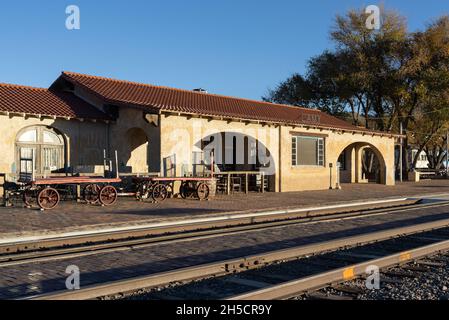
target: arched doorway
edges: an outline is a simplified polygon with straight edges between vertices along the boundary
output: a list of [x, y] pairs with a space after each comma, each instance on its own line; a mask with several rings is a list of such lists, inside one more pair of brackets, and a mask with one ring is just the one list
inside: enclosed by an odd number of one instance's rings
[[340, 154], [337, 162], [339, 163], [340, 183], [373, 183], [386, 184], [386, 165], [383, 157], [379, 150], [373, 145], [361, 142], [354, 143], [346, 147]]
[[126, 170], [122, 171], [128, 171], [134, 173], [148, 173], [148, 162], [149, 158], [148, 153], [149, 142], [146, 134], [143, 129], [139, 128], [131, 128], [126, 132], [125, 137], [125, 144], [123, 147], [125, 148], [126, 162], [125, 161]]
[[34, 168], [34, 173], [39, 174], [44, 174], [54, 172], [60, 172], [64, 171], [66, 161], [65, 160], [65, 141], [63, 135], [51, 127], [43, 126], [33, 126], [22, 129], [18, 134], [16, 140], [16, 154], [17, 172], [20, 174], [32, 174]]
[[[202, 151], [204, 159], [203, 162], [209, 164], [211, 151], [214, 155], [215, 169], [219, 172], [236, 172], [237, 177], [240, 172], [257, 173], [263, 172], [265, 175], [248, 174], [248, 180], [249, 187], [258, 190], [262, 184], [265, 190], [270, 191], [275, 191], [276, 187], [276, 178], [275, 161], [271, 154], [270, 150], [259, 140], [251, 135], [238, 132], [219, 132], [206, 136], [196, 143], [195, 147]], [[194, 166], [197, 163], [193, 162]], [[261, 180], [263, 176], [264, 181]]]

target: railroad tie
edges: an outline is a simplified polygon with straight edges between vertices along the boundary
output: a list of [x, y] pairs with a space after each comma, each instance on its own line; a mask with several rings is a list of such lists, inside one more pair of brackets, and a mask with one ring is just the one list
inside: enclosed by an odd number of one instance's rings
[[241, 278], [233, 277], [231, 278], [227, 278], [222, 280], [225, 282], [227, 282], [242, 285], [257, 288], [264, 288], [272, 285], [272, 284], [264, 282], [253, 280]]
[[416, 278], [416, 275], [403, 272], [399, 271], [386, 271], [382, 273], [389, 277], [409, 278]]
[[340, 292], [347, 293], [353, 295], [363, 294], [364, 290], [356, 287], [353, 287], [345, 285], [333, 285], [332, 288], [333, 289]]
[[383, 283], [397, 284], [401, 284], [404, 282], [401, 280], [392, 278], [388, 278], [383, 276], [380, 278], [380, 282]]
[[342, 295], [326, 294], [319, 292], [314, 292], [307, 294], [307, 298], [313, 300], [354, 300], [354, 298], [350, 296]]
[[426, 266], [410, 265], [405, 265], [401, 267], [402, 269], [415, 272], [425, 272], [429, 271], [429, 268], [425, 267]]
[[433, 267], [442, 267], [446, 265], [445, 263], [432, 261], [426, 260], [421, 260], [417, 261], [417, 264], [422, 265]]

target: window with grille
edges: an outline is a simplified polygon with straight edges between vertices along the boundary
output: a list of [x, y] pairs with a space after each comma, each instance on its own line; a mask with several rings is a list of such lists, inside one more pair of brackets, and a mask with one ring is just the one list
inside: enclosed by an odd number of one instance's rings
[[54, 131], [52, 128], [43, 126], [36, 126], [22, 130], [18, 135], [16, 143], [18, 166], [19, 174], [25, 174], [27, 175], [33, 172], [41, 174], [42, 173], [51, 172], [63, 169], [64, 167], [64, 141], [61, 135]]
[[325, 157], [324, 138], [319, 137], [307, 136], [292, 136], [292, 166], [324, 166]]
[[297, 165], [297, 138], [298, 137], [294, 136], [292, 138], [292, 165], [295, 166]]

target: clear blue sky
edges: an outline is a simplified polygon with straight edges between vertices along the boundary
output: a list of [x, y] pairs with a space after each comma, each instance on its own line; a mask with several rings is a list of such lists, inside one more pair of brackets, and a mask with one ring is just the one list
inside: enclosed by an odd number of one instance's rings
[[[449, 4], [447, 0], [431, 0], [419, 1], [399, 0], [367, 1], [347, 0], [343, 1], [323, 0], [302, 1], [298, 0], [174, 0], [168, 1], [134, 0], [121, 1], [111, 0], [27, 0], [0, 1], [0, 82], [15, 83], [43, 87], [49, 86], [62, 70], [72, 71], [187, 89], [202, 87], [214, 93], [258, 99], [269, 89], [294, 72], [303, 72], [308, 58], [331, 46], [328, 33], [336, 13], [343, 13], [352, 8], [383, 3], [388, 9], [395, 9], [407, 17], [410, 30], [421, 28], [438, 15], [449, 14]], [[69, 31], [65, 28], [65, 7], [71, 4], [78, 5], [81, 11], [81, 30]]]

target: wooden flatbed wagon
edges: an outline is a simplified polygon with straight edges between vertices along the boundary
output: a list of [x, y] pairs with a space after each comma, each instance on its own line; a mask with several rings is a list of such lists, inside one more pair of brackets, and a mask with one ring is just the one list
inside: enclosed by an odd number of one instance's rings
[[83, 192], [83, 197], [86, 202], [90, 204], [100, 204], [106, 206], [114, 204], [117, 199], [118, 193], [115, 187], [110, 184], [122, 182], [120, 178], [86, 177], [58, 177], [54, 178], [44, 178], [36, 179], [27, 184], [23, 193], [23, 202], [29, 207], [31, 207], [34, 200], [42, 210], [52, 210], [59, 204], [61, 197], [61, 193], [69, 192], [70, 186], [78, 186], [82, 188]]
[[[136, 191], [135, 195], [137, 200], [142, 201], [147, 200], [151, 200], [154, 202], [161, 202], [170, 196], [174, 194], [175, 182], [180, 182], [179, 193], [182, 198], [195, 198], [199, 200], [208, 200], [211, 193], [211, 185], [217, 180], [214, 176], [214, 155], [212, 151], [210, 155], [211, 162], [210, 163], [210, 176], [204, 177], [184, 176], [186, 177], [136, 177], [134, 181], [136, 185]], [[214, 194], [216, 190], [212, 190]]]
[[136, 197], [139, 201], [150, 200], [154, 202], [161, 202], [174, 193], [174, 186], [175, 182], [181, 182], [179, 193], [183, 199], [195, 197], [200, 200], [208, 200], [210, 193], [210, 183], [214, 181], [214, 176], [210, 177], [144, 177], [134, 178], [137, 186]]
[[[44, 178], [34, 178], [33, 171], [31, 174], [31, 179], [27, 182], [22, 190], [23, 201], [27, 207], [31, 207], [34, 202], [43, 210], [50, 210], [56, 208], [61, 199], [61, 195], [69, 195], [73, 193], [74, 185], [77, 189], [76, 196], [77, 201], [81, 198], [88, 204], [100, 204], [103, 206], [109, 206], [114, 204], [117, 200], [118, 194], [117, 189], [111, 184], [123, 182], [119, 177], [118, 170], [118, 158], [117, 151], [115, 151], [115, 177], [111, 178], [95, 176], [68, 176]], [[106, 174], [106, 152], [104, 149], [104, 171]], [[112, 168], [112, 161], [109, 160], [110, 163], [109, 167]]]

